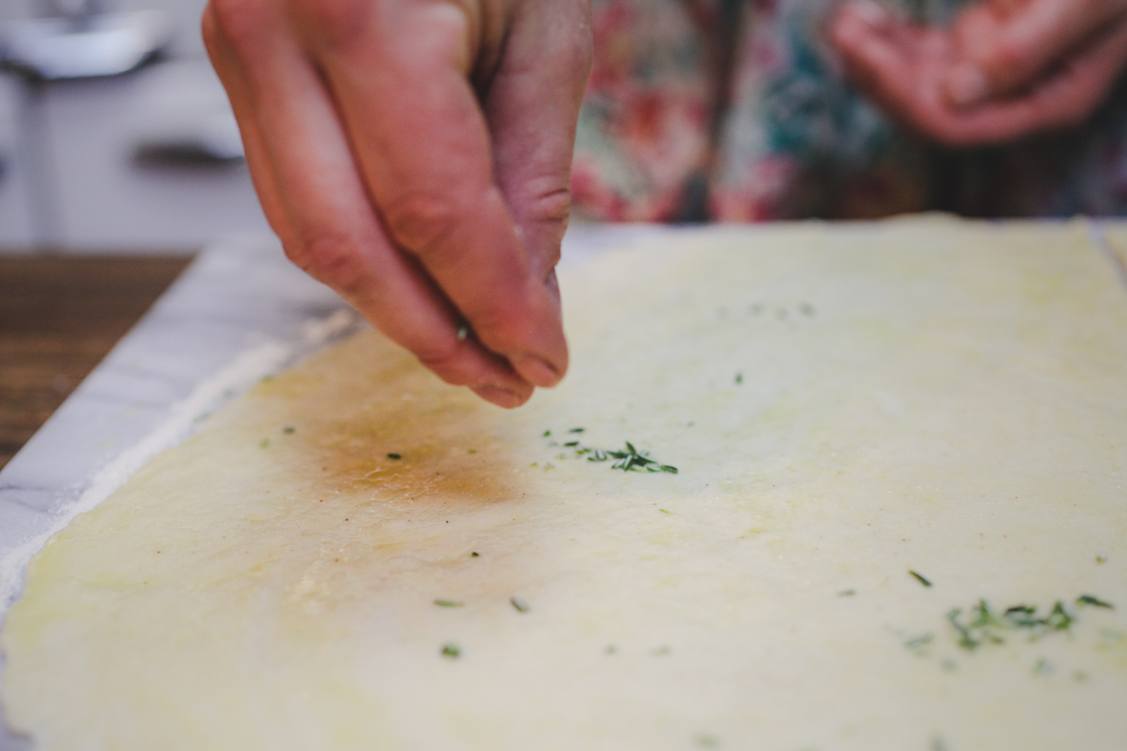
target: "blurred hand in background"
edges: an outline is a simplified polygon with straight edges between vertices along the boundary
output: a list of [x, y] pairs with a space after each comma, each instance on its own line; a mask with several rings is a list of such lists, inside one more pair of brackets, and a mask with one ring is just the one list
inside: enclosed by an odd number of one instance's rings
[[569, 178], [576, 122], [590, 64], [591, 48], [588, 0], [211, 0], [203, 19], [204, 41], [238, 119], [252, 176], [267, 217], [294, 263], [344, 296], [377, 327], [449, 383], [468, 386], [483, 398], [507, 408], [524, 403], [536, 386], [551, 387], [564, 375], [568, 359], [554, 270], [569, 211]]
[[954, 147], [994, 144], [1082, 124], [1105, 99], [1127, 63], [1127, 0], [984, 0], [962, 10], [949, 28], [921, 26], [902, 20], [871, 0], [848, 0], [830, 22], [830, 38], [840, 54], [850, 77], [890, 114], [927, 137]]

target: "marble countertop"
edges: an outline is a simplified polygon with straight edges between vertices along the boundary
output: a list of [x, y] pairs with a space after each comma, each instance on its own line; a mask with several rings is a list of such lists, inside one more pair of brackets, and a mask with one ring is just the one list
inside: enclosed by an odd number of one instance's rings
[[[3, 561], [20, 561], [47, 535], [64, 523], [84, 503], [93, 503], [156, 451], [190, 433], [192, 418], [250, 385], [264, 374], [309, 349], [318, 322], [355, 320], [333, 294], [288, 265], [274, 240], [259, 237], [227, 240], [205, 251], [144, 318], [85, 381], [0, 474], [0, 616], [15, 598], [22, 575], [22, 565], [4, 565]], [[569, 234], [565, 256], [573, 263], [610, 245], [619, 246], [680, 230], [653, 227], [605, 228], [579, 226]], [[1127, 258], [1118, 257], [1108, 237], [1115, 234], [1094, 222], [1091, 241], [1119, 267], [1127, 284]], [[0, 750], [26, 748], [26, 744], [5, 731], [0, 722]], [[755, 233], [755, 228], [727, 228], [713, 231]], [[204, 383], [210, 384], [211, 392], [199, 392]]]

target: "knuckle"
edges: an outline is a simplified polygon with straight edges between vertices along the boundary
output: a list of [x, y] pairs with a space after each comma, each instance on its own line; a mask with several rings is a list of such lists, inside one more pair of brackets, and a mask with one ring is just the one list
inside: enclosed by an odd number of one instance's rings
[[385, 204], [383, 213], [389, 229], [398, 242], [411, 252], [428, 261], [442, 263], [441, 255], [455, 245], [449, 241], [456, 233], [466, 214], [461, 202], [447, 192], [430, 190], [404, 192]]
[[296, 265], [311, 276], [346, 294], [354, 291], [358, 288], [361, 277], [361, 262], [357, 243], [348, 237], [333, 233], [323, 233], [284, 244], [286, 256]]
[[566, 224], [569, 218], [572, 204], [572, 196], [569, 186], [565, 184], [551, 187], [533, 193], [529, 201], [529, 217], [533, 222], [543, 223]]
[[204, 15], [204, 36], [206, 41], [210, 38], [209, 44], [216, 46], [224, 44], [240, 50], [256, 45], [269, 25], [274, 10], [270, 0], [210, 0]]

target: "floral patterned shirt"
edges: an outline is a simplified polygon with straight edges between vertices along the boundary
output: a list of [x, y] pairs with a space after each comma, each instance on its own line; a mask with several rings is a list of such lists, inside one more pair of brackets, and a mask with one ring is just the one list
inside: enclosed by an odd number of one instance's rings
[[[1123, 81], [1081, 131], [1037, 137], [997, 148], [945, 149], [900, 127], [848, 83], [822, 31], [833, 0], [593, 0], [596, 60], [580, 119], [573, 176], [576, 211], [582, 217], [612, 220], [655, 221], [716, 220], [749, 221], [808, 218], [866, 218], [913, 211], [940, 210], [973, 216], [1065, 216], [1075, 214], [1127, 214], [1127, 81]], [[924, 23], [945, 23], [966, 0], [884, 0]]]

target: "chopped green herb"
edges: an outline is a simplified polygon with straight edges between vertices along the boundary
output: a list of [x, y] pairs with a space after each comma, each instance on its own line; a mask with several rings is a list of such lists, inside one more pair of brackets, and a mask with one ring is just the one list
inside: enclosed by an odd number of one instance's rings
[[980, 641], [975, 638], [969, 627], [963, 625], [959, 619], [962, 611], [958, 608], [954, 608], [947, 613], [947, 620], [955, 630], [957, 635], [956, 640], [957, 645], [964, 649], [972, 651], [980, 645]]
[[[1018, 604], [1006, 608], [999, 614], [991, 609], [986, 600], [981, 599], [969, 610], [966, 620], [962, 618], [962, 609], [956, 608], [947, 612], [947, 619], [954, 631], [955, 641], [959, 647], [972, 651], [985, 644], [1005, 644], [1005, 633], [1017, 630], [1029, 632], [1033, 638], [1039, 638], [1052, 632], [1069, 630], [1075, 622], [1075, 616], [1069, 612], [1062, 601], [1057, 600], [1045, 614], [1040, 614], [1034, 605]], [[1083, 600], [1083, 595], [1076, 602], [1083, 604], [1094, 604]]]
[[402, 459], [402, 455], [398, 453], [394, 452], [390, 452], [386, 454], [386, 458], [390, 460], [397, 461]]
[[1072, 624], [1074, 619], [1065, 609], [1062, 602], [1058, 600], [1054, 605], [1045, 623], [1051, 628], [1058, 631], [1067, 630]]
[[294, 434], [296, 429], [293, 425], [288, 425], [283, 428], [282, 432], [287, 435]]
[[[624, 450], [607, 450], [583, 446], [579, 440], [570, 440], [562, 444], [563, 448], [571, 449], [575, 457], [585, 457], [588, 462], [599, 463], [612, 461], [611, 468], [624, 471], [677, 474], [679, 470], [675, 466], [661, 463], [655, 460], [646, 452], [640, 451], [629, 441], [624, 441]], [[570, 457], [569, 453], [561, 453], [556, 457], [561, 461]], [[568, 432], [573, 434], [583, 432], [585, 428], [572, 428]], [[550, 437], [551, 430], [546, 430], [542, 437]], [[558, 445], [553, 442], [548, 445]]]
[[270, 446], [270, 438], [263, 438], [259, 443], [259, 447], [264, 449]]
[[459, 608], [464, 606], [463, 602], [440, 598], [434, 600], [433, 604], [439, 607], [448, 608]]
[[914, 578], [922, 585], [929, 588], [933, 586], [932, 582], [927, 578], [921, 574], [914, 570], [908, 570], [908, 574]]
[[1106, 556], [1097, 554], [1095, 557], [1095, 561], [1097, 565], [1101, 565], [1107, 562]]
[[440, 654], [447, 659], [458, 659], [461, 655], [461, 647], [455, 643], [449, 642], [441, 646]]
[[663, 514], [671, 515], [672, 513], [669, 509], [663, 508], [658, 508], [659, 512]]
[[475, 558], [480, 557], [480, 553], [476, 551], [471, 551], [471, 552], [470, 556]]
[[855, 589], [848, 589], [840, 590], [837, 594], [838, 597], [854, 597], [857, 593]]
[[740, 385], [743, 383], [744, 379], [742, 372], [737, 372], [734, 378], [734, 382], [736, 385]]
[[1080, 605], [1088, 605], [1101, 608], [1110, 609], [1114, 609], [1114, 606], [1110, 603], [1095, 596], [1088, 594], [1083, 594], [1075, 601]]
[[1053, 673], [1053, 668], [1050, 662], [1044, 658], [1039, 658], [1033, 666], [1033, 674], [1046, 675]]
[[521, 613], [527, 613], [530, 609], [529, 605], [523, 598], [514, 595], [510, 598], [509, 602], [515, 610]]

